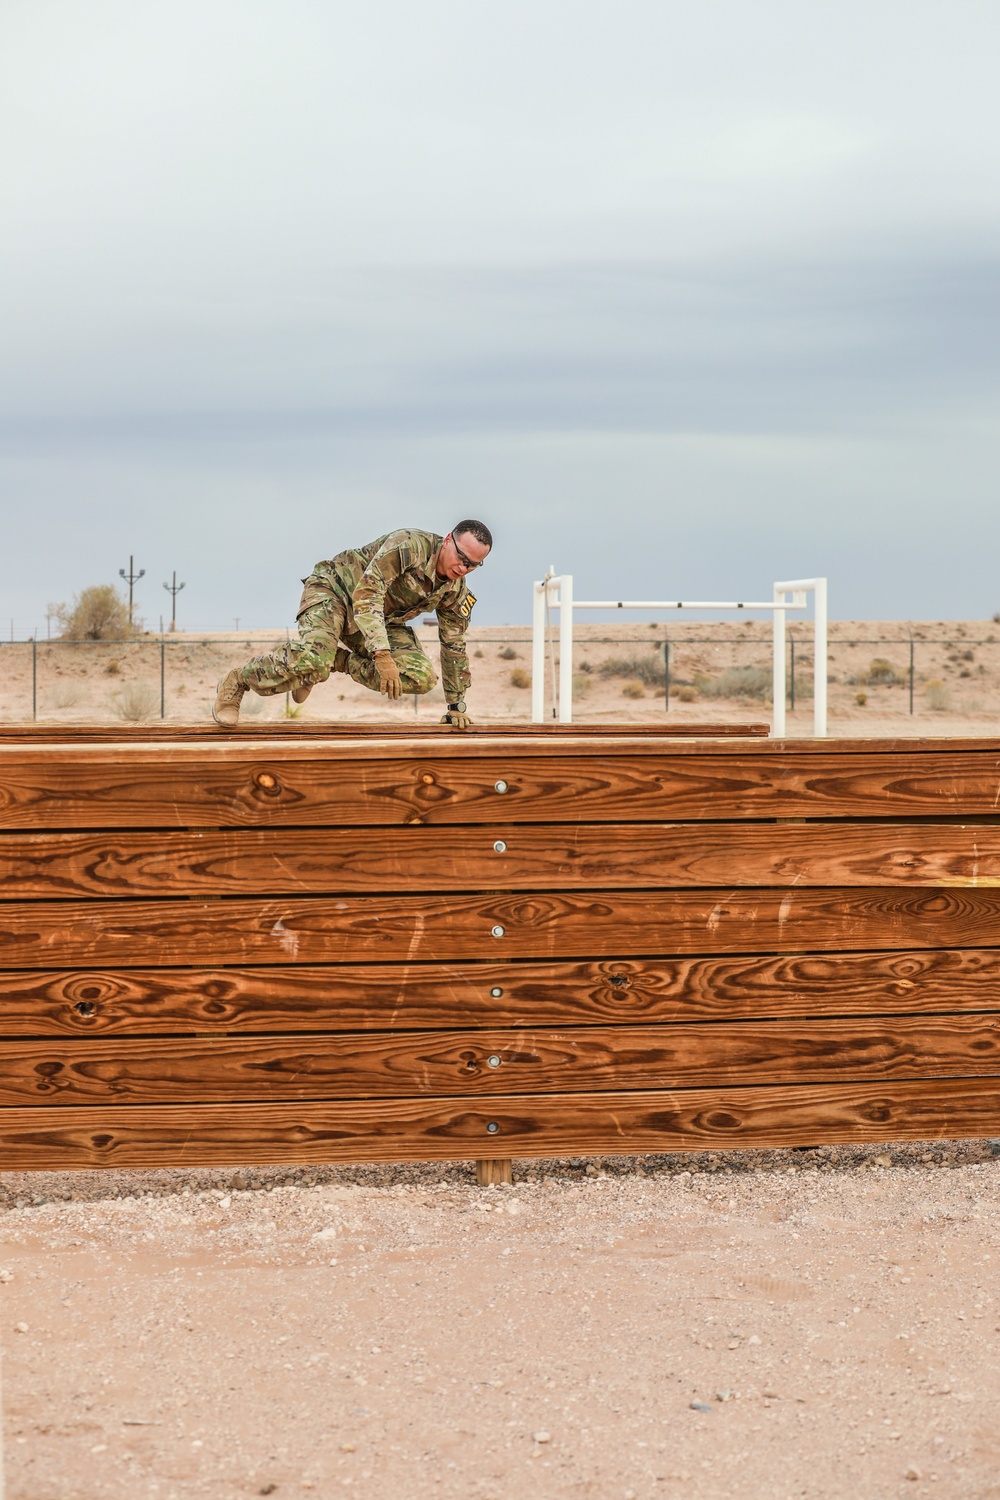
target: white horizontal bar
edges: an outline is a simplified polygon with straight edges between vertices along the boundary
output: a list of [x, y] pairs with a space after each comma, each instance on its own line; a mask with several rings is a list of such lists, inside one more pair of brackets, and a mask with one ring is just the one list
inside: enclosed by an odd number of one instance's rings
[[805, 606], [792, 603], [770, 601], [762, 602], [707, 602], [591, 601], [584, 601], [574, 600], [572, 608], [577, 609], [642, 609], [647, 610], [700, 609], [723, 610], [746, 609], [771, 611], [804, 608]]
[[794, 591], [802, 592], [815, 589], [819, 580], [817, 579], [805, 579], [786, 582], [779, 582], [774, 584], [775, 590], [787, 592]]

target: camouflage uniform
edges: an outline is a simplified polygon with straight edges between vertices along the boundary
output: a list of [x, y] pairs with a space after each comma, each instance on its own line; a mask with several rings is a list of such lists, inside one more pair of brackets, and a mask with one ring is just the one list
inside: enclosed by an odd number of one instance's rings
[[354, 681], [377, 692], [381, 684], [373, 653], [390, 649], [399, 670], [403, 694], [427, 694], [438, 680], [433, 666], [406, 622], [432, 610], [437, 614], [443, 684], [447, 702], [459, 701], [472, 682], [464, 637], [475, 600], [463, 578], [453, 580], [437, 576], [433, 566], [444, 538], [432, 533], [410, 529], [394, 531], [365, 546], [340, 553], [331, 560], [318, 563], [306, 580], [297, 616], [298, 637], [273, 652], [253, 658], [237, 673], [243, 686], [264, 697], [323, 682], [330, 676], [339, 644], [348, 648], [347, 671]]

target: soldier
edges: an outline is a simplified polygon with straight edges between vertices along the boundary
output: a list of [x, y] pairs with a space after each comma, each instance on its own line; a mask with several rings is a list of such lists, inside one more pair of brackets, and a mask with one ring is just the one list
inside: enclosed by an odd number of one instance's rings
[[471, 722], [463, 699], [471, 679], [464, 637], [476, 598], [467, 587], [466, 576], [483, 564], [492, 546], [492, 534], [482, 522], [469, 519], [459, 522], [445, 537], [419, 530], [396, 530], [359, 549], [349, 550], [318, 564], [306, 580], [297, 617], [298, 639], [229, 671], [220, 683], [212, 714], [217, 723], [230, 728], [238, 724], [241, 700], [248, 689], [264, 697], [290, 691], [295, 703], [303, 703], [313, 687], [335, 672], [346, 672], [353, 680], [392, 699], [431, 691], [438, 677], [407, 622], [428, 610], [437, 613], [442, 674], [447, 706], [442, 722], [464, 729]]

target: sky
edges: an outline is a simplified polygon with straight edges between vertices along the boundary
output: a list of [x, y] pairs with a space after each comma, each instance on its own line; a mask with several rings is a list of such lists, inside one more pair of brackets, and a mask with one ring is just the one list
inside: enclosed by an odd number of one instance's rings
[[140, 613], [154, 629], [171, 604], [161, 584], [178, 572], [178, 625], [204, 630], [285, 625], [294, 619], [302, 579], [316, 561], [402, 525], [445, 531], [462, 516], [480, 516], [495, 531], [495, 552], [475, 581], [477, 624], [527, 623], [533, 583], [552, 564], [585, 598], [769, 598], [773, 580], [827, 574], [835, 619], [987, 618], [1000, 608], [1000, 89], [1000, 6], [988, 0], [334, 0], [7, 0], [0, 13], [0, 392], [0, 635], [46, 633], [46, 608], [136, 562]]

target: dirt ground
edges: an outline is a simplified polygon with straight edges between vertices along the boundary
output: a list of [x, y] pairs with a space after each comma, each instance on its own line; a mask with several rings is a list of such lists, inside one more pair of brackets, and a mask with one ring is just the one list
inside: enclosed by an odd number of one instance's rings
[[[576, 628], [574, 655], [574, 717], [581, 722], [675, 722], [768, 719], [771, 664], [771, 623], [748, 620], [744, 622], [581, 624]], [[828, 661], [830, 734], [843, 736], [991, 734], [1000, 710], [1000, 626], [991, 622], [835, 622], [831, 623]], [[208, 721], [218, 681], [228, 668], [281, 643], [284, 630], [232, 638], [178, 633], [121, 644], [0, 642], [0, 722], [23, 722], [36, 713], [41, 722], [147, 719], [180, 722]], [[531, 712], [531, 631], [525, 626], [472, 628], [469, 635], [473, 686], [466, 698], [478, 721], [527, 720]], [[442, 690], [392, 706], [340, 674], [315, 689], [306, 704], [296, 710], [283, 695], [266, 699], [250, 695], [244, 700], [243, 719], [282, 717], [289, 711], [310, 721], [434, 722], [445, 710]], [[789, 734], [812, 733], [812, 626], [798, 621], [788, 632], [795, 641], [795, 707], [788, 717]], [[730, 669], [757, 669], [756, 693], [745, 693], [725, 673]], [[670, 712], [665, 711], [663, 643], [666, 634], [672, 651]], [[417, 632], [433, 661], [437, 661], [436, 628], [422, 625]], [[913, 714], [910, 710], [910, 640], [913, 644]], [[551, 701], [552, 659], [546, 673]]]
[[8, 1500], [339, 1495], [620, 1500], [896, 1496], [980, 1500], [1000, 1494], [997, 1262], [1000, 1248], [1000, 1141], [583, 1162], [517, 1163], [514, 1187], [476, 1189], [469, 1165], [281, 1171], [7, 1174], [0, 1178], [0, 1300], [4, 1353]]

